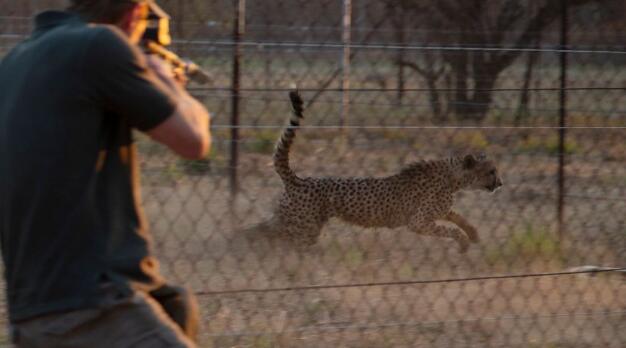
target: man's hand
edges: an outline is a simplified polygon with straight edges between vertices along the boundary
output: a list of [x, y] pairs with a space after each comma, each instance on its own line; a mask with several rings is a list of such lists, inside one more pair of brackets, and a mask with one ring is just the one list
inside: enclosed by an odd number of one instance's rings
[[148, 66], [157, 76], [163, 82], [169, 87], [173, 89], [178, 93], [182, 87], [183, 90], [187, 84], [188, 79], [184, 71], [179, 68], [175, 68], [170, 64], [159, 56], [152, 54], [147, 54], [146, 57]]

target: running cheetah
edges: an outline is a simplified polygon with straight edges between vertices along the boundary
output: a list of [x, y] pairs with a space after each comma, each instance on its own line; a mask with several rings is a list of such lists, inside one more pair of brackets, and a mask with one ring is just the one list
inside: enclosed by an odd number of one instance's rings
[[[475, 189], [493, 192], [503, 185], [493, 162], [482, 155], [469, 155], [432, 161], [420, 161], [407, 165], [394, 175], [379, 178], [369, 177], [298, 177], [289, 166], [289, 150], [303, 114], [303, 102], [298, 92], [294, 91], [289, 94], [292, 106], [292, 115], [275, 148], [274, 157], [274, 166], [284, 185], [284, 190], [272, 218], [251, 228], [267, 237], [276, 237], [291, 242], [299, 249], [316, 243], [323, 227], [333, 216], [352, 224], [364, 227], [381, 227], [394, 228], [406, 226], [414, 233], [454, 239], [457, 243], [462, 254], [467, 250], [470, 242], [478, 242], [479, 238], [476, 229], [464, 218], [452, 209], [454, 193], [462, 190]], [[455, 224], [460, 228], [437, 225], [436, 220], [444, 220]]]

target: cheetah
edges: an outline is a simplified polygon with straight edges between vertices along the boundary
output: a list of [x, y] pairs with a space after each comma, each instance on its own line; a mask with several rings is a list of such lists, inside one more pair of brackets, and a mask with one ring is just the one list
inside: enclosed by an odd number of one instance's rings
[[[292, 114], [286, 127], [276, 144], [273, 157], [274, 167], [282, 181], [284, 189], [272, 217], [252, 228], [267, 237], [276, 237], [289, 242], [297, 248], [305, 248], [316, 244], [323, 228], [330, 218], [335, 217], [352, 224], [368, 228], [378, 227], [397, 228], [405, 226], [414, 233], [452, 239], [457, 242], [461, 253], [466, 252], [470, 242], [478, 243], [479, 239], [476, 229], [463, 217], [452, 209], [454, 194], [460, 190], [475, 189], [493, 192], [503, 185], [494, 163], [483, 155], [468, 155], [430, 161], [419, 161], [406, 165], [398, 173], [385, 177], [298, 177], [289, 166], [289, 151], [303, 115], [303, 102], [297, 90], [289, 93], [292, 107]], [[437, 220], [449, 221], [459, 227], [450, 227], [436, 224]]]

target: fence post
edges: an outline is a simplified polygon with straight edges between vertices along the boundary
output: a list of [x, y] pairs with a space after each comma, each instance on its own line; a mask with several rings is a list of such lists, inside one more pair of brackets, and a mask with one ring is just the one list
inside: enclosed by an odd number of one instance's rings
[[342, 69], [342, 109], [340, 119], [340, 128], [344, 126], [349, 114], [349, 108], [350, 96], [349, 92], [350, 86], [350, 71], [351, 59], [350, 55], [351, 35], [352, 4], [352, 0], [344, 0], [343, 5], [343, 32], [342, 36], [343, 46]]
[[240, 84], [240, 73], [241, 47], [240, 43], [245, 27], [245, 0], [234, 0], [234, 6], [233, 41], [234, 40], [231, 94], [231, 134], [230, 169], [230, 188], [231, 196], [234, 197], [238, 191], [237, 169], [238, 163], [239, 125], [239, 108], [240, 100], [239, 96]]
[[568, 11], [567, 0], [561, 0], [561, 41], [560, 45], [561, 49], [560, 56], [560, 96], [559, 119], [559, 130], [558, 169], [558, 200], [557, 207], [558, 229], [557, 231], [559, 240], [562, 240], [565, 231], [564, 220], [565, 172], [565, 161], [566, 151], [565, 146], [567, 118], [566, 105], [567, 101], [566, 97], [567, 75], [567, 63], [568, 29]]
[[[401, 63], [404, 62], [406, 50], [402, 49], [398, 49], [396, 53], [397, 67], [397, 102], [399, 106], [402, 102], [403, 96], [404, 96], [405, 82], [405, 66]], [[395, 24], [395, 35], [398, 45], [402, 46], [406, 45], [406, 38], [405, 27], [406, 17], [404, 9], [400, 7], [400, 11], [394, 15], [398, 18], [397, 22]]]

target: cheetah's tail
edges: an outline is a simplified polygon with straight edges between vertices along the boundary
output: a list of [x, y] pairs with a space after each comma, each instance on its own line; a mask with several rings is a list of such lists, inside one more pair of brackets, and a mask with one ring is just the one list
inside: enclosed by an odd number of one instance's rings
[[284, 129], [282, 134], [276, 145], [273, 158], [274, 162], [274, 168], [284, 182], [289, 182], [298, 178], [289, 166], [289, 151], [295, 137], [295, 131], [300, 125], [300, 121], [303, 117], [303, 101], [297, 90], [294, 90], [289, 93], [292, 109], [292, 113], [289, 120], [289, 125]]

